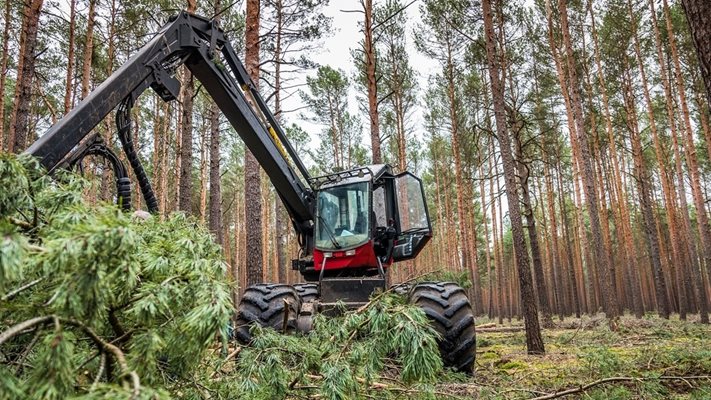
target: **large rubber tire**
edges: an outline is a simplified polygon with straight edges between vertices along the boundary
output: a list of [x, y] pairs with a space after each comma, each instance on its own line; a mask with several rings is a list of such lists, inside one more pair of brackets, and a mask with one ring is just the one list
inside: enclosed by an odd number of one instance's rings
[[317, 300], [319, 296], [318, 291], [318, 284], [314, 283], [299, 283], [293, 285], [299, 296], [301, 300], [302, 304], [305, 303]]
[[431, 322], [434, 329], [440, 334], [441, 338], [438, 343], [443, 362], [445, 367], [450, 367], [457, 371], [472, 374], [476, 353], [475, 323], [472, 308], [464, 290], [457, 283], [447, 282], [424, 282], [416, 285], [412, 290], [410, 296], [410, 302], [421, 307]]
[[[297, 327], [297, 320], [301, 304], [300, 298], [294, 287], [284, 284], [256, 284], [247, 288], [238, 306], [235, 328], [235, 338], [243, 344], [249, 344], [252, 339], [249, 328], [256, 323], [263, 327], [269, 327], [281, 332], [295, 331]], [[286, 328], [284, 330], [284, 316], [288, 312]]]

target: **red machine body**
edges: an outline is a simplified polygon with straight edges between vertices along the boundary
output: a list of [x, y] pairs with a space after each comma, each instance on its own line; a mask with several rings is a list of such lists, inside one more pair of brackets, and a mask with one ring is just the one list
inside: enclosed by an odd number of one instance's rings
[[[320, 271], [323, 267], [327, 270], [336, 270], [362, 268], [377, 268], [378, 264], [375, 253], [373, 241], [369, 241], [355, 248], [345, 250], [325, 251], [314, 249], [314, 264], [316, 271]], [[389, 259], [382, 263], [383, 268], [386, 269], [392, 264], [393, 260], [392, 255]], [[326, 259], [325, 265], [324, 258]]]

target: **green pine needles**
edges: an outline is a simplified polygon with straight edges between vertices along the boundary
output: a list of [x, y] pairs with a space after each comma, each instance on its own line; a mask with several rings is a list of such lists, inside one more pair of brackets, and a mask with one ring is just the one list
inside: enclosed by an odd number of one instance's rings
[[400, 398], [407, 392], [406, 398], [436, 398], [433, 384], [442, 379], [443, 367], [434, 333], [421, 309], [406, 303], [405, 298], [393, 294], [379, 297], [362, 309], [337, 317], [317, 316], [313, 331], [306, 335], [284, 335], [254, 327], [255, 338], [251, 346], [241, 351], [236, 370], [223, 379], [237, 379], [234, 394], [241, 399], [321, 398], [332, 399]]
[[176, 214], [163, 223], [156, 218], [139, 220], [111, 205], [89, 206], [82, 202], [81, 191], [86, 182], [69, 174], [53, 181], [45, 177], [35, 161], [0, 154], [0, 281], [0, 398], [27, 398], [60, 399], [76, 396], [87, 398], [135, 398], [170, 397], [168, 391], [199, 367], [208, 349], [213, 346], [217, 335], [225, 337], [233, 309], [220, 248], [213, 243], [208, 233], [189, 218]]
[[317, 316], [312, 333], [286, 335], [254, 326], [254, 343], [243, 349], [227, 343], [228, 329], [233, 312], [231, 292], [220, 247], [214, 244], [208, 232], [193, 219], [177, 213], [164, 221], [152, 217], [144, 220], [122, 212], [113, 205], [90, 206], [81, 198], [87, 183], [77, 175], [65, 174], [49, 179], [32, 158], [0, 154], [0, 361], [0, 399], [164, 399], [291, 399], [442, 398], [435, 386], [444, 373], [434, 331], [422, 311], [395, 294], [382, 294], [359, 310], [336, 317]]

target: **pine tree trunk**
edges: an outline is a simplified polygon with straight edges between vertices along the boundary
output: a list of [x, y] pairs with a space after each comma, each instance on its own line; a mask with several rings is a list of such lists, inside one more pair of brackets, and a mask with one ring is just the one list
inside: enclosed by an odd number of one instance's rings
[[[183, 76], [181, 87], [180, 101], [181, 105], [180, 119], [181, 119], [179, 135], [180, 147], [179, 156], [180, 162], [178, 192], [178, 209], [189, 215], [193, 214], [192, 205], [192, 173], [193, 161], [192, 157], [193, 153], [193, 110], [194, 82], [192, 74], [186, 67], [183, 67]], [[187, 9], [188, 13], [194, 13], [197, 7], [196, 0], [188, 0]]]
[[[536, 222], [532, 205], [528, 182], [529, 176], [528, 168], [524, 163], [524, 158], [522, 146], [520, 138], [514, 137], [514, 146], [518, 160], [514, 161], [517, 165], [522, 198], [523, 213], [525, 217], [533, 264], [534, 275], [538, 297], [538, 304], [540, 307], [542, 326], [544, 328], [553, 328], [553, 323], [551, 309], [547, 294], [548, 291], [544, 275], [540, 247], [536, 230]], [[523, 121], [519, 119], [513, 125], [518, 129], [523, 129]]]
[[[692, 279], [692, 271], [700, 268], [698, 254], [689, 214], [689, 207], [687, 203], [685, 184], [680, 147], [676, 128], [672, 132], [672, 144], [674, 153], [675, 167], [675, 175], [676, 175], [679, 205], [678, 209], [681, 214], [681, 235], [686, 246], [685, 251], [685, 262], [688, 266], [687, 271], [683, 277], [684, 283], [687, 290], [689, 302], [689, 311], [693, 310], [692, 306], [696, 299], [691, 292], [700, 288], [700, 284], [696, 279]], [[688, 290], [693, 286], [695, 290]], [[672, 120], [672, 124], [677, 123]]]
[[486, 238], [485, 243], [486, 273], [488, 284], [487, 311], [489, 319], [493, 319], [494, 314], [493, 291], [493, 280], [492, 271], [491, 252], [489, 240], [489, 233], [487, 213], [487, 205], [484, 180], [484, 163], [481, 161], [479, 174], [480, 176], [479, 182], [480, 200], [482, 209], [484, 236]]
[[[675, 36], [667, 1], [663, 0], [663, 4], [668, 34], [669, 44], [671, 50], [675, 73], [675, 79], [677, 86], [677, 93], [682, 112], [682, 118], [685, 127], [683, 136], [685, 143], [684, 147], [691, 180], [692, 195], [696, 210], [699, 234], [702, 244], [704, 264], [707, 268], [711, 267], [711, 229], [706, 211], [705, 204], [701, 188], [698, 163], [693, 139], [693, 135], [683, 81], [680, 63], [675, 41]], [[709, 324], [708, 307], [708, 300], [699, 268], [694, 268], [694, 276], [701, 288], [699, 295], [700, 310], [702, 323]]]
[[[694, 96], [694, 100], [697, 105], [698, 112], [704, 139], [706, 146], [707, 155], [711, 155], [711, 128], [709, 125], [709, 117], [711, 110], [708, 105], [703, 99], [703, 95], [700, 88], [696, 91], [697, 84], [695, 84]], [[707, 191], [705, 198], [709, 198]]]
[[[245, 154], [245, 194], [244, 199], [245, 203], [246, 261], [246, 286], [252, 285], [261, 282], [263, 278], [262, 235], [262, 212], [260, 167], [258, 161], [247, 148]], [[251, 78], [252, 82], [256, 87], [259, 83], [259, 50], [260, 0], [247, 0], [245, 40], [246, 45], [245, 62], [247, 71]]]
[[601, 288], [601, 295], [611, 331], [618, 329], [617, 295], [613, 286], [614, 266], [609, 265], [608, 252], [603, 242], [599, 209], [597, 201], [598, 197], [595, 181], [595, 175], [591, 161], [590, 151], [585, 130], [582, 103], [578, 91], [578, 82], [568, 23], [566, 0], [558, 0], [558, 6], [561, 17], [561, 27], [566, 54], [567, 65], [570, 88], [570, 95], [576, 124], [578, 144], [580, 153], [580, 160], [582, 171], [583, 187], [588, 207], [592, 237], [592, 245], [595, 252], [595, 259]]
[[[287, 241], [289, 225], [289, 218], [283, 205], [277, 195], [274, 202], [276, 241], [275, 247], [278, 269], [278, 281], [284, 283], [288, 282], [287, 265]], [[274, 111], [277, 121], [281, 122], [281, 99], [282, 81], [281, 72], [282, 50], [282, 38], [284, 13], [282, 0], [276, 0], [276, 7], [275, 11], [277, 15], [275, 45], [274, 98]]]
[[209, 140], [211, 136], [209, 132], [204, 130], [199, 131], [200, 143], [200, 181], [199, 179], [200, 187], [200, 192], [198, 212], [200, 223], [205, 224], [207, 217], [207, 208], [209, 177], [209, 158], [210, 151], [208, 148], [210, 144]]
[[8, 68], [7, 64], [8, 60], [9, 47], [11, 28], [11, 20], [12, 2], [8, 0], [5, 1], [4, 18], [5, 24], [4, 24], [2, 40], [2, 53], [0, 56], [0, 151], [2, 151], [6, 148], [5, 127], [5, 85]]
[[[269, 225], [270, 219], [269, 206], [263, 206], [269, 204], [269, 197], [268, 188], [264, 186], [265, 181], [261, 180], [260, 183], [262, 186], [260, 196], [261, 194], [261, 217], [260, 219], [262, 223], [261, 227], [261, 231], [263, 234], [262, 240], [261, 255], [263, 263], [262, 282], [268, 282], [272, 281], [270, 273], [272, 272], [269, 255], [270, 235]], [[264, 174], [260, 170], [260, 175]]]
[[[633, 148], [633, 156], [635, 167], [643, 221], [648, 242], [649, 254], [652, 260], [652, 268], [658, 312], [661, 317], [668, 319], [670, 314], [666, 290], [666, 284], [661, 263], [659, 241], [654, 223], [654, 216], [650, 202], [651, 189], [648, 185], [650, 181], [644, 165], [643, 166], [641, 140], [637, 131], [636, 114], [634, 107], [634, 99], [630, 89], [628, 89], [628, 113], [632, 118], [631, 137]], [[650, 127], [653, 137], [658, 137], [652, 101], [650, 95], [637, 32], [637, 26], [635, 14], [630, 0], [626, 2], [632, 19], [631, 26], [635, 52], [637, 59], [645, 101], [647, 108]], [[662, 163], [659, 168], [664, 168]]]
[[83, 55], [81, 90], [81, 99], [86, 98], [90, 91], [93, 50], [95, 15], [95, 10], [96, 0], [90, 0], [87, 21], [87, 30], [85, 38], [85, 47]]
[[[501, 245], [499, 238], [499, 219], [497, 215], [497, 202], [500, 204], [500, 196], [497, 200], [500, 190], [498, 182], [498, 166], [493, 164], [493, 157], [489, 157], [489, 168], [491, 177], [490, 182], [490, 196], [492, 207], [492, 225], [494, 248], [494, 265], [496, 276], [496, 305], [498, 321], [499, 325], [503, 324], [504, 291], [503, 290], [503, 274], [502, 270], [503, 262], [500, 249]], [[494, 148], [493, 137], [490, 142], [490, 154], [495, 154], [495, 146]], [[496, 180], [496, 191], [494, 191], [494, 183]], [[502, 214], [498, 205], [499, 215]]]
[[[106, 66], [105, 71], [107, 77], [112, 75], [115, 60], [116, 46], [116, 27], [119, 10], [118, 9], [117, 0], [111, 0], [109, 8], [108, 25], [108, 34], [106, 48]], [[109, 144], [114, 136], [115, 128], [115, 121], [110, 118], [104, 118], [105, 128], [105, 137]], [[111, 184], [110, 179], [112, 178], [111, 174], [105, 174], [105, 182], [102, 182], [105, 193], [109, 196]], [[135, 198], [140, 201], [138, 192]], [[136, 127], [138, 130], [138, 126], [136, 123]]]
[[[653, 131], [653, 138], [656, 158], [660, 168], [660, 175], [669, 224], [673, 257], [677, 276], [677, 291], [679, 299], [679, 307], [680, 319], [685, 320], [689, 305], [683, 281], [688, 278], [689, 267], [686, 261], [684, 246], [680, 232], [676, 209], [675, 190], [666, 171], [665, 156], [658, 135]], [[649, 6], [651, 13], [652, 28], [653, 27], [661, 80], [663, 84], [666, 101], [665, 101], [667, 117], [670, 122], [671, 135], [675, 138], [677, 137], [675, 118], [673, 107], [673, 97], [670, 82], [668, 78], [667, 66], [664, 60], [663, 48], [653, 0], [649, 0]]]
[[13, 107], [10, 121], [8, 138], [9, 142], [8, 147], [9, 152], [19, 153], [26, 149], [29, 127], [30, 109], [32, 93], [32, 85], [35, 69], [35, 52], [39, 20], [44, 0], [30, 0], [23, 8], [23, 17], [18, 64]]
[[[643, 160], [641, 139], [638, 130], [638, 123], [636, 114], [634, 98], [630, 87], [628, 73], [626, 70], [624, 93], [631, 137], [635, 177], [642, 214], [645, 235], [647, 239], [648, 252], [652, 262], [652, 270], [654, 278], [655, 295], [657, 302], [657, 309], [661, 318], [669, 319], [669, 312], [666, 291], [666, 285], [661, 267], [659, 248], [659, 240], [655, 224], [655, 220], [651, 205], [649, 184], [651, 180], [646, 171]], [[643, 82], [646, 82], [643, 74]]]
[[107, 60], [106, 71], [108, 77], [112, 73], [115, 59], [116, 45], [116, 25], [119, 11], [118, 9], [117, 0], [111, 0], [108, 38], [107, 53]]
[[76, 0], [70, 0], [70, 14], [68, 38], [67, 63], [67, 70], [65, 82], [64, 109], [64, 114], [68, 113], [72, 106], [74, 74], [75, 50], [75, 36], [76, 14]]
[[[174, 190], [170, 191], [174, 194], [172, 201], [171, 211], [176, 211], [179, 209], [181, 188], [179, 183], [181, 167], [182, 142], [181, 138], [182, 124], [182, 104], [178, 103], [176, 113], [176, 128], [174, 140], [176, 144], [175, 149], [175, 161], [173, 165], [174, 169], [173, 175], [171, 173], [170, 180]], [[173, 136], [171, 131], [171, 133], [171, 139]]]
[[452, 50], [449, 44], [447, 46], [447, 57], [445, 75], [447, 82], [447, 93], [449, 105], [449, 116], [451, 139], [451, 148], [454, 161], [454, 167], [456, 191], [459, 243], [463, 268], [469, 272], [472, 281], [474, 281], [476, 272], [470, 258], [469, 249], [469, 235], [465, 210], [466, 206], [464, 196], [465, 189], [463, 179], [463, 168], [461, 158], [461, 152], [459, 142], [459, 126], [458, 105], [455, 93], [455, 86], [457, 84], [454, 72], [454, 66], [452, 56]]
[[700, 68], [705, 85], [708, 103], [711, 104], [711, 3], [707, 0], [681, 0], [681, 4], [684, 10], [686, 17], [696, 49], [699, 61]]
[[544, 190], [541, 176], [532, 178], [531, 191], [532, 197], [536, 199], [542, 199], [534, 205], [533, 212], [540, 224], [540, 228], [537, 230], [541, 248], [543, 252], [542, 257], [543, 266], [542, 271], [543, 278], [546, 285], [546, 290], [544, 293], [547, 299], [552, 315], [557, 315], [562, 316], [563, 312], [559, 312], [559, 305], [557, 297], [553, 294], [559, 289], [553, 276], [553, 272], [558, 270], [554, 267], [554, 254], [552, 246], [552, 235], [549, 236], [549, 224], [546, 206], [543, 201], [544, 195]]
[[152, 169], [152, 180], [155, 184], [155, 190], [159, 208], [159, 213], [163, 214], [163, 198], [162, 194], [164, 191], [160, 177], [162, 172], [161, 169], [161, 157], [163, 150], [164, 130], [164, 126], [166, 119], [166, 115], [161, 112], [162, 108], [160, 103], [162, 103], [158, 96], [153, 96], [154, 108], [153, 140]]
[[[562, 301], [561, 287], [557, 283], [561, 279], [555, 277], [563, 272], [563, 265], [560, 256], [560, 248], [558, 240], [558, 233], [557, 220], [555, 210], [555, 201], [551, 174], [547, 163], [545, 166], [546, 170], [545, 179], [548, 217], [550, 228], [550, 232], [552, 252], [552, 262], [550, 266], [554, 276], [553, 285], [553, 298], [558, 305], [557, 311], [561, 317], [565, 313], [563, 309], [574, 309], [579, 314], [579, 304], [572, 305], [567, 302]], [[564, 269], [572, 272], [572, 257], [570, 257], [568, 267]], [[577, 292], [572, 294], [577, 300]], [[573, 281], [576, 278], [570, 274]], [[574, 285], [568, 285], [572, 288]]]
[[[621, 181], [620, 163], [617, 151], [617, 146], [613, 128], [606, 83], [603, 72], [600, 54], [595, 17], [592, 5], [592, 0], [588, 1], [588, 9], [591, 19], [591, 29], [594, 52], [595, 63], [597, 70], [597, 75], [603, 106], [603, 111], [612, 167], [613, 189], [612, 193], [616, 198], [616, 204], [615, 211], [616, 220], [615, 225], [621, 229], [624, 245], [624, 256], [628, 271], [638, 271], [637, 255], [630, 223], [630, 214], [627, 202], [627, 197]], [[635, 312], [639, 315], [642, 311], [640, 295], [638, 288], [633, 288], [631, 293], [633, 300]], [[634, 285], [630, 281], [629, 285]]]
[[182, 85], [181, 96], [180, 96], [182, 104], [180, 115], [181, 121], [179, 135], [180, 144], [179, 151], [180, 166], [179, 171], [179, 184], [178, 209], [188, 214], [192, 214], [192, 162], [193, 140], [193, 124], [192, 120], [194, 85], [193, 77], [190, 71], [184, 67]]
[[[576, 271], [576, 275], [580, 277], [581, 293], [589, 295], [583, 297], [586, 310], [590, 310], [599, 286], [595, 280], [589, 278], [586, 282], [583, 272], [582, 261], [585, 258], [580, 244], [580, 240], [585, 240], [586, 234], [584, 229], [582, 208], [579, 203], [580, 198], [578, 164], [580, 157], [577, 136], [577, 130], [565, 74], [561, 57], [558, 51], [554, 33], [552, 11], [549, 1], [546, 1], [547, 27], [548, 38], [549, 44], [556, 69], [556, 72], [564, 101], [567, 119], [567, 127], [570, 134], [570, 138], [573, 156], [572, 163], [572, 173], [574, 189], [575, 217], [576, 223], [572, 230], [577, 233], [572, 240], [575, 252], [573, 258], [575, 262], [574, 267]], [[559, 165], [558, 169], [560, 174], [563, 172]]]
[[[436, 149], [432, 145], [431, 153], [434, 173], [435, 191], [436, 200], [437, 222], [435, 226], [438, 229], [437, 238], [445, 238], [440, 240], [439, 246], [439, 250], [448, 245], [447, 239], [448, 237], [445, 232], [445, 220], [443, 212], [443, 203], [441, 191], [439, 164]], [[441, 260], [448, 261], [442, 257], [444, 254], [440, 253], [440, 257], [437, 257]], [[449, 252], [444, 253], [449, 255]]]
[[221, 203], [222, 202], [221, 191], [220, 158], [220, 139], [219, 118], [220, 112], [218, 107], [213, 103], [210, 108], [210, 151], [209, 180], [210, 184], [209, 197], [209, 228], [215, 239], [216, 243], [223, 244], [222, 216]]
[[538, 320], [538, 312], [535, 300], [531, 273], [521, 217], [516, 178], [514, 161], [511, 149], [511, 143], [505, 117], [504, 89], [500, 80], [498, 57], [496, 53], [491, 5], [489, 0], [482, 0], [482, 6], [484, 18], [486, 48], [494, 110], [497, 136], [500, 144], [500, 149], [504, 171], [506, 189], [516, 261], [519, 279], [521, 298], [523, 305], [524, 321], [526, 329], [527, 350], [529, 354], [543, 354], [545, 350]]
[[162, 135], [160, 142], [159, 167], [160, 173], [158, 186], [162, 189], [157, 192], [159, 204], [159, 208], [161, 212], [161, 218], [164, 219], [167, 214], [168, 208], [168, 171], [169, 167], [168, 162], [168, 143], [172, 142], [169, 138], [171, 129], [172, 109], [168, 103], [164, 103], [162, 109], [164, 119], [161, 131]]
[[563, 234], [567, 250], [566, 253], [568, 266], [566, 270], [570, 283], [569, 290], [572, 295], [576, 317], [579, 318], [582, 311], [590, 312], [587, 293], [585, 289], [585, 279], [579, 258], [578, 247], [578, 242], [572, 238], [572, 228], [565, 200], [562, 180], [563, 174], [560, 159], [560, 155], [557, 156], [557, 186], [559, 198], [559, 207], [563, 225]]
[[364, 0], [363, 3], [365, 20], [364, 21], [364, 46], [365, 68], [367, 84], [367, 89], [369, 112], [370, 131], [372, 152], [372, 164], [378, 164], [382, 163], [378, 106], [376, 72], [376, 55], [374, 39], [373, 22], [373, 0]]

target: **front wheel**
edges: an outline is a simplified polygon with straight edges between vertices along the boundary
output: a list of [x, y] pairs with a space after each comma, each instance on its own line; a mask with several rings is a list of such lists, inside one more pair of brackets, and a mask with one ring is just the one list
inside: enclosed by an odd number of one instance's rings
[[444, 366], [453, 368], [457, 371], [471, 374], [474, 366], [476, 345], [474, 318], [472, 308], [463, 288], [452, 282], [424, 282], [416, 285], [410, 293], [410, 302], [422, 308], [425, 313], [430, 320], [433, 327], [441, 336], [438, 342]]
[[256, 284], [247, 288], [238, 306], [235, 331], [235, 336], [239, 342], [246, 344], [250, 343], [252, 339], [250, 328], [253, 324], [272, 328], [279, 332], [296, 331], [298, 315], [301, 305], [301, 301], [297, 292], [292, 286], [284, 284]]

